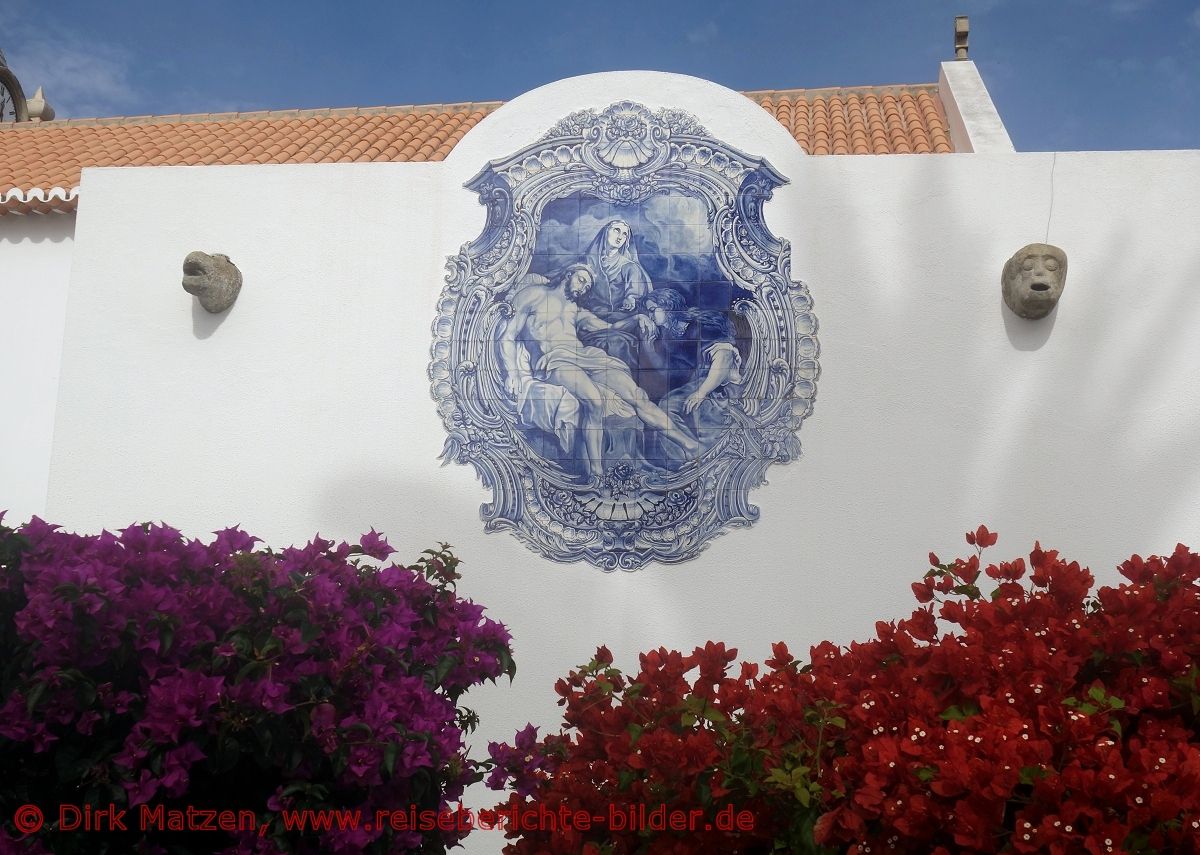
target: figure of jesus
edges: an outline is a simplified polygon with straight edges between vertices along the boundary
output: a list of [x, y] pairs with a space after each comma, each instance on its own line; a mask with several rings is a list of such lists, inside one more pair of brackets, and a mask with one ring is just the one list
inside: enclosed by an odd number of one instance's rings
[[[531, 378], [552, 383], [569, 390], [580, 402], [584, 432], [585, 459], [588, 475], [595, 480], [603, 476], [603, 447], [606, 401], [618, 400], [629, 406], [646, 426], [654, 428], [693, 454], [699, 449], [699, 442], [673, 425], [669, 416], [635, 383], [627, 365], [598, 348], [582, 345], [579, 332], [637, 328], [647, 338], [654, 338], [658, 328], [646, 314], [615, 322], [603, 320], [578, 304], [594, 284], [594, 276], [587, 264], [573, 264], [564, 269], [549, 285], [531, 284], [518, 291], [512, 301], [513, 314], [500, 337], [501, 360], [506, 373], [505, 390], [516, 399]], [[522, 346], [527, 350], [529, 369], [524, 368], [520, 353]]]

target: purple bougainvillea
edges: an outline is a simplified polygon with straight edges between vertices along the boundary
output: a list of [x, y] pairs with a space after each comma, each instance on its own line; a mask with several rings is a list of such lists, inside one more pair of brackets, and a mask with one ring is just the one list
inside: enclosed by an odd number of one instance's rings
[[[377, 809], [442, 810], [482, 775], [485, 765], [468, 757], [463, 737], [477, 720], [458, 700], [469, 687], [514, 672], [507, 630], [474, 603], [456, 596], [457, 560], [446, 547], [427, 551], [414, 567], [376, 566], [395, 551], [373, 529], [355, 546], [315, 538], [304, 547], [271, 552], [238, 528], [221, 531], [206, 545], [164, 525], [134, 525], [116, 534], [75, 535], [35, 518], [15, 532], [0, 525], [0, 800], [0, 852], [380, 852], [441, 851], [464, 835], [461, 829], [400, 830], [370, 823]], [[132, 821], [140, 804], [157, 809], [253, 811], [256, 828], [237, 832], [144, 830]], [[57, 826], [61, 804], [130, 810], [126, 831], [72, 835]], [[301, 811], [361, 810], [359, 828], [297, 831], [294, 819]], [[42, 831], [24, 835], [12, 818], [21, 805], [36, 805], [46, 818]]]

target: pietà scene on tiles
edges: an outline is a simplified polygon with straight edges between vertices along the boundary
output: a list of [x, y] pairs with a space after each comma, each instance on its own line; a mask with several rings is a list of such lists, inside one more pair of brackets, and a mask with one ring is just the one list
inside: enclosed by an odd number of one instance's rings
[[564, 117], [540, 139], [485, 166], [467, 186], [489, 210], [485, 230], [448, 261], [447, 282], [439, 302], [430, 369], [432, 392], [448, 433], [444, 458], [474, 467], [495, 496], [481, 511], [487, 529], [509, 529], [539, 554], [559, 562], [586, 561], [605, 569], [634, 569], [652, 561], [671, 563], [689, 560], [728, 527], [752, 525], [757, 515], [748, 492], [764, 482], [769, 465], [798, 458], [800, 422], [812, 411], [819, 371], [817, 326], [808, 287], [791, 272], [790, 247], [765, 228], [761, 207], [786, 179], [765, 160], [722, 143], [685, 112], [626, 101]]

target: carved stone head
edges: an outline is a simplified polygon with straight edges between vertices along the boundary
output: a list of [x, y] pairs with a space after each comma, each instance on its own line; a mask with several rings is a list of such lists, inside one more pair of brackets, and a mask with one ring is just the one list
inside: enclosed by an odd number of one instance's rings
[[1067, 270], [1067, 257], [1063, 250], [1055, 246], [1041, 243], [1034, 243], [1021, 248], [1005, 264], [1002, 275], [1002, 294], [1006, 304], [1017, 316], [1028, 319], [1039, 319], [1050, 313], [1056, 305], [1063, 291]]
[[184, 261], [182, 285], [185, 291], [196, 296], [204, 309], [211, 313], [220, 313], [231, 307], [237, 298], [242, 284], [242, 274], [227, 255], [219, 254], [208, 254], [197, 250], [188, 254]]

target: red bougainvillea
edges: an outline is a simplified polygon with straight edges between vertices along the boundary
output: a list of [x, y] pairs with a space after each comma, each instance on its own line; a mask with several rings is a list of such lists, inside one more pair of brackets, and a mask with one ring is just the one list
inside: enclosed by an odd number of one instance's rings
[[[602, 816], [612, 803], [699, 810], [709, 828], [616, 830], [595, 822], [589, 830], [509, 829], [509, 852], [754, 852], [1071, 853], [1187, 853], [1200, 851], [1200, 557], [1180, 545], [1170, 557], [1132, 558], [1119, 567], [1125, 582], [1090, 593], [1094, 579], [1087, 570], [1037, 545], [1026, 559], [983, 565], [981, 554], [997, 537], [982, 526], [966, 536], [976, 554], [945, 564], [931, 554], [931, 569], [912, 587], [921, 606], [906, 620], [877, 623], [875, 639], [841, 648], [827, 642], [815, 646], [803, 666], [779, 643], [763, 669], [749, 663], [729, 674], [736, 652], [712, 643], [688, 656], [662, 650], [642, 656], [642, 671], [631, 680], [612, 667], [607, 651], [559, 684], [567, 729], [537, 742], [530, 728], [511, 746], [493, 746], [493, 784], [513, 783], [509, 806], [569, 806]], [[716, 828], [722, 809], [751, 812], [754, 830]]]
[[[762, 752], [754, 747], [742, 722], [757, 674], [757, 666], [745, 663], [736, 677], [727, 673], [737, 652], [712, 642], [688, 655], [662, 649], [641, 655], [641, 671], [631, 680], [612, 667], [610, 651], [601, 647], [592, 662], [557, 683], [569, 732], [536, 741], [533, 725], [520, 732], [512, 746], [492, 744], [491, 753], [497, 765], [488, 782], [498, 789], [510, 778], [515, 793], [499, 808], [501, 819], [522, 813], [532, 818], [554, 813], [557, 821], [530, 821], [531, 828], [518, 828], [509, 821], [509, 836], [521, 838], [505, 851], [527, 853], [651, 852], [656, 853], [740, 852], [746, 841], [769, 841], [775, 830], [738, 831], [728, 808], [755, 818], [769, 812], [751, 793], [763, 777]], [[573, 816], [580, 810], [587, 814], [589, 829], [557, 818]], [[664, 828], [673, 819], [686, 825], [661, 835], [654, 832], [658, 816]]]

